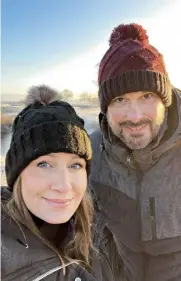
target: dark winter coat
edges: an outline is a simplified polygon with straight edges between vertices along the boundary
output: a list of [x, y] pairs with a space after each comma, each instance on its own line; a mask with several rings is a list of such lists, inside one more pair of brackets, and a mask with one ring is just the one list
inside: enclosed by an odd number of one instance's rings
[[[63, 275], [63, 270], [60, 265], [60, 260], [54, 252], [29, 231], [26, 227], [15, 222], [2, 207], [2, 215], [1, 236], [2, 240], [1, 253], [1, 280], [6, 281], [37, 281], [41, 280], [52, 281], [114, 281], [113, 272], [106, 248], [106, 242], [102, 243], [103, 236], [99, 237], [98, 233], [102, 233], [101, 231], [102, 225], [101, 221], [97, 217], [97, 222], [100, 228], [96, 230], [95, 240], [95, 244], [99, 245], [99, 249], [100, 254], [95, 255], [92, 259], [92, 265], [93, 269], [91, 274], [78, 265], [73, 263], [66, 267], [66, 276]], [[9, 199], [11, 195], [7, 190], [3, 188], [2, 195], [2, 200], [4, 205], [5, 200]], [[103, 240], [109, 240], [108, 234]]]
[[110, 138], [106, 118], [100, 115], [100, 121], [101, 131], [96, 131], [91, 135], [93, 152], [93, 160], [90, 181], [90, 186], [96, 194], [99, 206], [104, 215], [109, 230], [113, 233], [117, 248], [122, 259], [125, 274], [128, 281], [181, 281], [181, 93], [178, 89], [173, 89], [173, 104], [168, 110], [168, 114], [164, 124], [163, 129], [154, 143], [143, 150], [130, 151], [116, 139]]

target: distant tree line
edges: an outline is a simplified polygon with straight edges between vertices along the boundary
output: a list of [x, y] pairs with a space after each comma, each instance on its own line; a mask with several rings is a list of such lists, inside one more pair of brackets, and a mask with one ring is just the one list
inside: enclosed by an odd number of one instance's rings
[[[4, 103], [1, 104], [1, 135], [9, 132], [11, 128], [12, 123], [16, 114], [24, 107], [24, 101], [22, 100], [20, 101], [8, 101]], [[60, 100], [67, 101], [71, 103], [75, 106], [82, 105], [87, 107], [88, 106], [99, 106], [99, 103], [98, 94], [83, 92], [79, 95], [75, 95], [71, 90], [67, 89], [64, 90], [60, 92], [59, 91], [59, 96]]]
[[98, 94], [96, 94], [84, 92], [77, 96], [75, 96], [73, 92], [71, 90], [67, 89], [63, 90], [63, 91], [59, 93], [60, 99], [66, 101], [70, 101], [74, 99], [77, 101], [81, 101], [79, 102], [84, 103], [97, 104], [97, 106], [99, 102], [98, 98]]
[[[74, 93], [71, 90], [67, 89], [62, 90], [64, 91], [59, 92], [59, 96], [60, 100], [69, 101], [71, 101], [70, 102], [74, 100], [78, 102], [84, 103], [88, 103], [98, 105], [99, 103], [98, 97], [98, 93], [94, 93], [82, 92], [82, 93], [78, 95]], [[6, 113], [10, 111], [12, 114], [12, 111], [17, 111], [16, 107], [20, 107], [24, 106], [24, 99], [22, 99], [18, 101], [12, 100], [8, 100], [1, 103], [1, 110]]]

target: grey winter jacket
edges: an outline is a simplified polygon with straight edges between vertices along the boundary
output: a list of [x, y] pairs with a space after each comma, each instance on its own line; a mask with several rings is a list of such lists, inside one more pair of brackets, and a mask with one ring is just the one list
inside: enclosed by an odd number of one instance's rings
[[181, 281], [181, 93], [178, 89], [173, 89], [173, 101], [172, 105], [168, 110], [168, 114], [164, 124], [164, 128], [155, 142], [144, 150], [130, 151], [117, 140], [109, 136], [106, 118], [100, 115], [100, 120], [101, 132], [97, 131], [91, 134], [93, 153], [93, 161], [90, 182], [90, 187], [95, 192], [100, 210], [103, 212], [105, 220], [109, 229], [113, 234], [119, 253], [123, 263], [126, 280], [131, 281]]
[[[1, 219], [2, 223], [1, 228], [1, 262], [1, 280], [6, 281], [37, 281], [41, 280], [52, 281], [114, 281], [113, 270], [106, 249], [106, 243], [102, 243], [98, 234], [100, 234], [102, 228], [100, 219], [97, 216], [97, 221], [99, 229], [96, 230], [97, 236], [94, 242], [99, 248], [99, 254], [92, 256], [92, 265], [93, 269], [91, 274], [75, 263], [70, 264], [66, 268], [66, 276], [63, 275], [63, 270], [60, 265], [60, 261], [56, 254], [36, 237], [24, 226], [16, 223], [7, 213], [2, 206], [2, 214]], [[11, 195], [6, 189], [3, 189], [2, 201], [5, 202]], [[109, 239], [108, 236], [103, 238]]]

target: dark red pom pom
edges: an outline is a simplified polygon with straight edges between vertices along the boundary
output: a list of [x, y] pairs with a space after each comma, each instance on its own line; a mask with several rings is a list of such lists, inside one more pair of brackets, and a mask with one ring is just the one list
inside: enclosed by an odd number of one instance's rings
[[125, 40], [130, 39], [137, 40], [141, 42], [148, 43], [148, 37], [145, 29], [140, 25], [132, 23], [133, 24], [125, 24], [127, 25], [122, 24], [118, 26], [115, 28], [114, 29], [110, 37], [109, 43], [111, 47], [112, 46], [124, 41]]

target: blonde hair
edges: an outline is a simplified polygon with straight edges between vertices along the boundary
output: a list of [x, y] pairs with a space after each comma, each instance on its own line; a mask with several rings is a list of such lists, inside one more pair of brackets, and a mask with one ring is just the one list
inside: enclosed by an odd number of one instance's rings
[[90, 263], [90, 252], [93, 248], [91, 231], [91, 227], [93, 215], [93, 206], [92, 199], [90, 195], [87, 190], [75, 214], [75, 235], [73, 240], [69, 243], [63, 249], [59, 249], [54, 246], [51, 242], [46, 239], [38, 229], [34, 222], [30, 212], [27, 208], [23, 199], [21, 189], [21, 180], [19, 176], [14, 186], [12, 198], [8, 201], [6, 205], [6, 209], [11, 217], [17, 222], [23, 224], [35, 235], [45, 244], [49, 247], [56, 253], [59, 258], [64, 269], [65, 269], [67, 263], [77, 263], [90, 271], [91, 268]]

